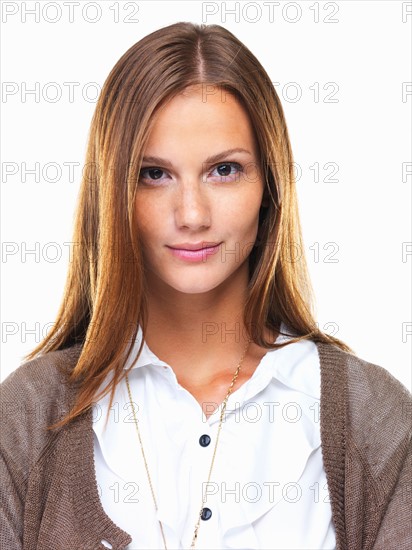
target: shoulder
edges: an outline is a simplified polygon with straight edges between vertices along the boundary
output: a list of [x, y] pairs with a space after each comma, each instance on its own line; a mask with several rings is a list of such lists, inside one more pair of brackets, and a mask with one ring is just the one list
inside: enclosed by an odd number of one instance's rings
[[81, 346], [77, 345], [66, 349], [49, 352], [32, 360], [23, 363], [0, 384], [0, 418], [2, 427], [1, 452], [3, 456], [12, 460], [20, 460], [22, 469], [27, 470], [39, 455], [46, 444], [53, 437], [52, 432], [46, 430], [47, 426], [62, 418], [69, 411], [71, 400], [74, 396], [74, 392], [68, 381], [68, 372], [74, 367], [81, 352]]
[[386, 370], [380, 366], [358, 358], [354, 358], [348, 362], [348, 429], [350, 437], [348, 442], [351, 446], [352, 454], [357, 456], [370, 471], [371, 475], [385, 485], [394, 482], [407, 456], [412, 435], [412, 396], [405, 386]]
[[70, 371], [75, 365], [80, 355], [81, 349], [81, 345], [76, 345], [65, 349], [53, 351], [46, 353], [31, 360], [23, 363], [6, 378], [0, 385], [2, 403], [8, 400], [14, 402], [19, 401], [24, 402], [24, 401], [41, 403], [50, 401], [59, 393], [63, 394], [68, 385], [68, 375]]
[[358, 459], [375, 479], [386, 475], [391, 466], [398, 470], [406, 458], [412, 434], [412, 395], [405, 386], [384, 368], [343, 350], [332, 344], [317, 343], [323, 376], [323, 387], [327, 388], [325, 397], [329, 402], [326, 407], [333, 414], [340, 405], [345, 414], [345, 435], [347, 452]]
[[411, 409], [412, 395], [405, 386], [382, 366], [372, 363], [351, 353], [342, 350], [335, 345], [331, 344], [317, 343], [322, 370], [326, 378], [332, 377], [337, 378], [345, 384], [345, 388], [339, 387], [340, 391], [346, 391], [349, 410], [353, 414], [358, 413], [361, 408], [374, 412], [374, 421], [382, 419], [382, 415], [387, 416], [391, 412], [399, 421], [402, 417], [410, 425], [412, 421], [412, 413]]

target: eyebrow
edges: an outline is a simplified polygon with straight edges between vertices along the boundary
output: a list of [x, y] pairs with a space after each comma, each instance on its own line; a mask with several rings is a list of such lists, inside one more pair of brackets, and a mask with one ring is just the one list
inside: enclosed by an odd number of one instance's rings
[[[223, 159], [235, 153], [245, 153], [251, 156], [253, 156], [251, 152], [243, 148], [232, 148], [208, 157], [205, 159], [204, 164], [210, 165], [218, 162]], [[160, 157], [154, 156], [146, 156], [142, 158], [142, 163], [157, 164], [169, 169], [173, 168], [172, 163], [169, 161]]]

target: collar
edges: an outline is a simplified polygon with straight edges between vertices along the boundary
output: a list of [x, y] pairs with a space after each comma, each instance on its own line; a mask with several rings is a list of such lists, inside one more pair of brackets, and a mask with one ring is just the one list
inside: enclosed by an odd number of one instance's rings
[[[303, 340], [284, 347], [268, 351], [261, 360], [249, 384], [245, 385], [245, 400], [252, 392], [257, 393], [259, 385], [263, 388], [268, 382], [270, 378], [275, 378], [283, 384], [294, 390], [305, 394], [316, 399], [320, 398], [320, 372], [311, 377], [304, 376], [306, 357], [311, 354], [317, 354], [316, 346], [313, 341]], [[168, 368], [166, 372], [169, 377], [172, 373], [173, 382], [177, 385], [177, 380], [171, 366], [153, 353], [144, 340], [141, 354], [136, 359], [143, 336], [141, 327], [139, 324], [131, 353], [125, 362], [124, 369], [131, 367], [132, 370], [150, 366], [159, 366]], [[289, 340], [296, 335], [282, 322], [280, 328], [280, 334], [274, 342], [279, 343]]]

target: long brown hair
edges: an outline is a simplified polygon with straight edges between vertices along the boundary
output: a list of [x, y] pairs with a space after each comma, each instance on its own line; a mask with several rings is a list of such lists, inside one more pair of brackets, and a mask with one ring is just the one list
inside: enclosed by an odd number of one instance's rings
[[[85, 167], [79, 195], [74, 228], [72, 252], [63, 299], [53, 329], [25, 359], [32, 359], [47, 352], [79, 345], [79, 357], [69, 376], [70, 382], [80, 384], [73, 408], [67, 415], [48, 429], [62, 426], [91, 407], [94, 401], [111, 391], [110, 408], [114, 397], [115, 386], [125, 375], [124, 363], [130, 354], [139, 325], [144, 338], [147, 316], [144, 268], [136, 224], [134, 202], [141, 161], [153, 118], [159, 107], [189, 86], [201, 84], [206, 94], [223, 90], [234, 95], [248, 112], [255, 132], [260, 156], [259, 160], [269, 201], [260, 211], [258, 238], [249, 257], [249, 286], [244, 311], [244, 322], [253, 342], [270, 350], [303, 339], [334, 344], [346, 351], [353, 352], [345, 343], [319, 329], [313, 315], [313, 294], [307, 270], [298, 211], [292, 152], [282, 106], [268, 75], [257, 59], [231, 32], [220, 26], [179, 22], [152, 32], [132, 46], [113, 67], [102, 89], [91, 124]], [[264, 328], [279, 332], [281, 321], [298, 337], [277, 345], [264, 339]], [[109, 373], [113, 374], [110, 384], [96, 396], [99, 387]]]

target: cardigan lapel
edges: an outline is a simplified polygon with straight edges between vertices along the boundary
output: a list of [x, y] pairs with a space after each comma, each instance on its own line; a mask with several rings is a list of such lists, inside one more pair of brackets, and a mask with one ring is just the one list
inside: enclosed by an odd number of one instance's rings
[[346, 426], [347, 404], [347, 379], [348, 371], [344, 353], [334, 345], [321, 342], [317, 342], [321, 371], [320, 427], [322, 453], [331, 502], [333, 520], [336, 532], [336, 550], [347, 550], [345, 515], [345, 497], [344, 493], [345, 475]]
[[[80, 527], [80, 532], [86, 534], [85, 547], [96, 549], [113, 548], [113, 550], [122, 550], [133, 541], [131, 535], [116, 525], [106, 513], [101, 503], [97, 482], [94, 457], [94, 434], [92, 424], [92, 410], [91, 408], [74, 420], [68, 435], [72, 458], [71, 468], [72, 496], [76, 517]], [[103, 545], [103, 540], [107, 541], [110, 545]]]

